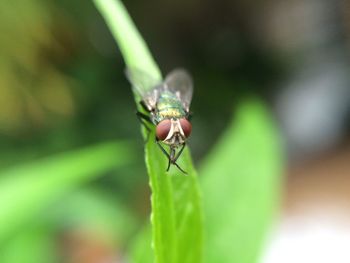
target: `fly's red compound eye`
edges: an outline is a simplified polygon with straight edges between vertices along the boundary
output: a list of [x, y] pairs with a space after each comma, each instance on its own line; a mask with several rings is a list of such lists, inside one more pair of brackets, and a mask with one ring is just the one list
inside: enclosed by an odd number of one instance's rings
[[183, 118], [179, 120], [180, 122], [181, 127], [187, 139], [190, 135], [192, 130], [192, 126], [190, 122], [185, 118]]
[[165, 140], [169, 133], [171, 128], [171, 121], [169, 119], [165, 119], [159, 123], [158, 124], [156, 128], [156, 135], [159, 140]]

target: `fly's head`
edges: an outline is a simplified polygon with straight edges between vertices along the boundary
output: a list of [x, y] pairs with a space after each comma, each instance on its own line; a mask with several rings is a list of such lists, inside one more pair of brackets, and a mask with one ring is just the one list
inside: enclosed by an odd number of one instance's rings
[[191, 134], [192, 126], [190, 122], [185, 118], [182, 118], [178, 119], [165, 119], [158, 123], [157, 127], [156, 128], [156, 137], [164, 143], [176, 148], [178, 146], [184, 144], [187, 139], [190, 135]]

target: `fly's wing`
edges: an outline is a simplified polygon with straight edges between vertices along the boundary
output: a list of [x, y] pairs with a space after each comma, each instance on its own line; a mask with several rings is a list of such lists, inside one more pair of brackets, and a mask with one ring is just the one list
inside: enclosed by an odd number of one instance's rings
[[145, 104], [149, 111], [152, 111], [155, 107], [160, 94], [160, 90], [163, 86], [161, 82], [153, 78], [148, 74], [139, 69], [131, 68], [127, 68], [125, 72], [127, 78], [132, 86], [133, 92], [137, 94]]
[[192, 79], [188, 72], [186, 70], [182, 69], [176, 69], [172, 71], [167, 75], [167, 76], [164, 83], [165, 89], [169, 90], [170, 91], [176, 95], [182, 103], [184, 108], [189, 113], [189, 109], [192, 98], [193, 90], [193, 86]]

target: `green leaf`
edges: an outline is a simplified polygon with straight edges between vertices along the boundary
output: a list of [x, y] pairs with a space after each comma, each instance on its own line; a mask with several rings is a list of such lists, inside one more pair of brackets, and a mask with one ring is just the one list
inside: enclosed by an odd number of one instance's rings
[[[200, 263], [202, 260], [202, 213], [198, 183], [196, 172], [193, 166], [190, 154], [187, 148], [180, 158], [179, 163], [182, 168], [188, 172], [187, 177], [173, 167], [170, 173], [166, 172], [167, 160], [154, 141], [154, 131], [152, 131], [146, 144], [145, 155], [152, 193], [152, 213], [151, 217], [152, 227], [152, 236], [155, 262], [160, 263], [174, 263], [178, 262], [185, 263]], [[161, 79], [161, 74], [159, 69], [148, 50], [144, 41], [134, 25], [125, 8], [120, 1], [112, 0], [94, 0], [97, 7], [103, 16], [118, 44], [123, 55], [127, 67], [140, 69], [148, 74], [154, 79]]]
[[147, 224], [147, 226], [138, 233], [136, 237], [132, 240], [130, 248], [129, 247], [128, 252], [127, 259], [128, 257], [128, 262], [139, 263], [150, 263], [154, 262], [154, 257], [153, 252], [151, 246], [151, 242], [152, 237], [151, 228], [149, 224]]
[[132, 154], [128, 143], [106, 143], [67, 153], [60, 154], [38, 161], [22, 165], [0, 172], [0, 198], [2, 205], [0, 211], [0, 243], [7, 237], [44, 208], [52, 203], [56, 199], [80, 185], [101, 176], [106, 171], [116, 167], [124, 165], [130, 161]]
[[257, 261], [264, 239], [267, 230], [269, 226], [276, 207], [278, 203], [283, 159], [280, 141], [276, 128], [264, 105], [258, 101], [248, 101], [240, 106], [237, 114], [231, 124], [213, 150], [203, 163], [202, 170], [202, 187], [204, 203], [205, 221], [205, 227], [207, 231], [205, 255], [206, 262], [217, 263], [237, 262], [242, 263], [252, 263]]
[[120, 49], [126, 64], [130, 68], [142, 69], [155, 79], [161, 80], [161, 72], [149, 51], [147, 46], [130, 17], [124, 6], [120, 1], [114, 0], [93, 0], [96, 6], [104, 18]]
[[[192, 165], [190, 154], [188, 149], [185, 150], [179, 161], [180, 166], [187, 170], [188, 176], [184, 175], [173, 167], [169, 174], [166, 172], [167, 160], [152, 139], [146, 144], [146, 163], [150, 177], [150, 181], [152, 192], [152, 214], [151, 221], [153, 225], [153, 240], [155, 252], [155, 258], [156, 262], [180, 262], [184, 263], [195, 262], [201, 262], [202, 258], [202, 231], [203, 227], [199, 191], [196, 173]], [[155, 136], [152, 132], [151, 136]]]

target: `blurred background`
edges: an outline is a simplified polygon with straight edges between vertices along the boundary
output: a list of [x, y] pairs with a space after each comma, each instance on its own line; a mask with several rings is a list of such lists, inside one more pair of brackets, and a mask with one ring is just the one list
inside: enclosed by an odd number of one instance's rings
[[[282, 135], [287, 157], [287, 163], [281, 212], [272, 228], [261, 263], [288, 262], [350, 262], [347, 245], [350, 241], [350, 83], [349, 71], [350, 3], [336, 0], [198, 1], [137, 1], [129, 0], [124, 2], [164, 74], [177, 66], [186, 67], [192, 74], [196, 86], [192, 105], [194, 131], [189, 143], [197, 166], [229, 124], [234, 106], [246, 96], [257, 95], [266, 102], [273, 114]], [[125, 77], [123, 59], [107, 27], [91, 1], [13, 0], [0, 2], [0, 169], [5, 169], [52, 155], [75, 150], [91, 145], [116, 140], [126, 142], [132, 150], [133, 162], [107, 172], [71, 192], [45, 212], [40, 227], [33, 222], [25, 228], [27, 234], [17, 235], [3, 249], [1, 262], [10, 262], [19, 244], [30, 244], [28, 251], [41, 250], [42, 246], [35, 246], [35, 240], [46, 245], [45, 253], [55, 253], [59, 262], [117, 262], [124, 250], [125, 239], [131, 239], [149, 217], [149, 191], [143, 159], [143, 145], [131, 90]], [[123, 233], [115, 231], [112, 218], [121, 211], [125, 211], [124, 219], [128, 226]], [[47, 239], [47, 230], [51, 238]]]

